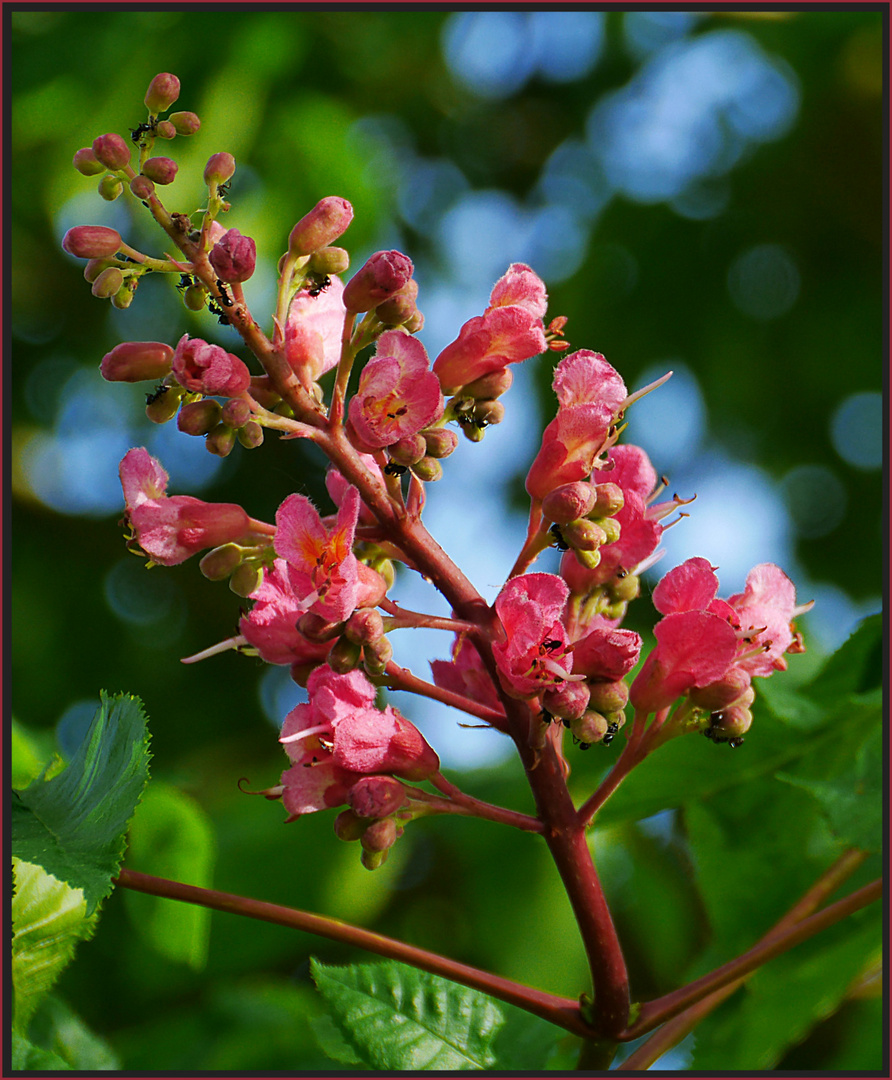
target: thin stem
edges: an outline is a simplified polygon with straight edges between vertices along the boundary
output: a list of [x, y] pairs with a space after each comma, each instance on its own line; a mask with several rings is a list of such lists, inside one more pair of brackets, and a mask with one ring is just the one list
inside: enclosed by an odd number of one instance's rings
[[395, 603], [385, 597], [379, 606], [391, 616], [390, 629], [415, 628], [421, 628], [442, 629], [459, 634], [476, 632], [478, 628], [475, 623], [421, 613], [400, 607]]
[[[664, 1054], [674, 1047], [708, 1015], [742, 986], [749, 976], [745, 976], [714, 992], [665, 1023], [649, 1039], [617, 1067], [621, 1070], [646, 1070]], [[851, 848], [839, 858], [761, 940], [765, 940], [778, 932], [795, 925], [818, 908], [867, 858], [867, 853]]]
[[345, 398], [350, 375], [355, 358], [357, 350], [352, 343], [352, 337], [356, 317], [354, 313], [347, 312], [342, 332], [341, 353], [338, 363], [329, 416], [329, 424], [330, 428], [340, 427], [343, 422]]
[[541, 833], [545, 830], [542, 822], [537, 818], [488, 803], [477, 799], [463, 792], [438, 772], [428, 779], [431, 784], [448, 797], [448, 801], [454, 804], [459, 809], [452, 812], [461, 812], [496, 822], [513, 826], [529, 832]]
[[505, 714], [454, 692], [427, 682], [414, 675], [407, 669], [401, 667], [391, 660], [387, 665], [384, 675], [373, 681], [382, 683], [392, 689], [403, 690], [421, 695], [459, 709], [486, 722], [499, 730], [505, 730]]
[[148, 894], [192, 903], [219, 911], [239, 914], [310, 933], [357, 947], [402, 962], [473, 988], [526, 1010], [577, 1035], [591, 1035], [576, 1001], [541, 991], [425, 950], [335, 919], [241, 896], [193, 886], [123, 869], [115, 880], [117, 885]]
[[[620, 756], [613, 767], [597, 789], [580, 808], [579, 813], [580, 819], [586, 824], [590, 823], [597, 813], [619, 786], [632, 769], [642, 761], [650, 751], [645, 730], [647, 715], [636, 712], [630, 737]], [[654, 725], [661, 724], [661, 716], [664, 720], [669, 710], [665, 710], [655, 717]]]
[[705, 997], [750, 973], [767, 962], [880, 898], [883, 890], [883, 879], [877, 879], [847, 897], [797, 922], [795, 926], [774, 930], [747, 952], [703, 977], [678, 990], [643, 1005], [637, 1020], [619, 1035], [624, 1040], [633, 1040], [679, 1014]]

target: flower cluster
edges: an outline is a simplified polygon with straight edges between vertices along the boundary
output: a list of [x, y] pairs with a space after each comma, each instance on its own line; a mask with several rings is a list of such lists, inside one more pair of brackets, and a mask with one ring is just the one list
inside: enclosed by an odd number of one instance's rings
[[[412, 261], [399, 251], [377, 251], [351, 276], [348, 250], [333, 245], [349, 227], [354, 211], [343, 197], [325, 197], [294, 225], [278, 265], [278, 290], [268, 338], [249, 309], [243, 287], [254, 274], [258, 253], [253, 239], [222, 225], [237, 164], [228, 152], [212, 154], [203, 172], [202, 224], [165, 209], [156, 191], [176, 174], [176, 162], [152, 155], [154, 142], [199, 131], [195, 114], [169, 112], [181, 89], [174, 75], [154, 78], [145, 98], [149, 116], [128, 142], [116, 134], [104, 134], [74, 156], [80, 173], [99, 176], [101, 196], [117, 199], [127, 187], [178, 245], [179, 257], [154, 258], [132, 247], [112, 228], [79, 225], [65, 234], [64, 250], [87, 261], [85, 273], [95, 295], [127, 307], [144, 272], [172, 274], [189, 312], [208, 311], [240, 332], [246, 357], [188, 332], [171, 343], [122, 342], [104, 356], [99, 370], [108, 381], [157, 383], [147, 398], [146, 415], [156, 424], [172, 420], [218, 455], [261, 446], [265, 432], [313, 441], [331, 461], [325, 481], [336, 510], [324, 514], [301, 492], [286, 493], [271, 523], [255, 520], [240, 506], [166, 494], [167, 473], [144, 449], [131, 449], [120, 466], [130, 543], [154, 564], [175, 565], [202, 551], [201, 571], [248, 601], [235, 634], [199, 657], [233, 647], [289, 669], [310, 699], [287, 714], [280, 740], [292, 763], [268, 796], [281, 797], [290, 819], [339, 806], [338, 836], [362, 841], [365, 865], [378, 866], [411, 817], [430, 812], [463, 812], [439, 770], [438, 757], [415, 727], [392, 707], [375, 705], [378, 685], [412, 690], [465, 710], [513, 738], [523, 752], [552, 753], [566, 772], [565, 728], [579, 746], [610, 745], [634, 708], [634, 745], [654, 749], [664, 738], [695, 729], [737, 746], [752, 722], [753, 681], [786, 667], [785, 655], [803, 649], [792, 621], [798, 613], [793, 585], [777, 566], [762, 563], [749, 574], [744, 592], [721, 601], [714, 567], [695, 558], [669, 571], [654, 589], [656, 647], [642, 660], [642, 637], [621, 625], [644, 572], [657, 560], [666, 518], [684, 503], [678, 496], [660, 502], [665, 487], [642, 448], [620, 441], [628, 408], [658, 384], [630, 395], [622, 378], [601, 353], [581, 348], [560, 358], [552, 378], [558, 407], [525, 478], [531, 506], [528, 535], [492, 607], [487, 606], [421, 524], [427, 483], [437, 480], [461, 433], [475, 443], [504, 417], [513, 364], [568, 349], [563, 316], [545, 323], [548, 300], [544, 284], [530, 267], [514, 262], [494, 285], [485, 311], [467, 322], [432, 363], [417, 333], [424, 327]], [[432, 661], [432, 684], [395, 665], [389, 634], [403, 628], [434, 626], [455, 632], [452, 659]], [[389, 594], [399, 564], [430, 579], [453, 605], [450, 619], [401, 610]], [[535, 558], [550, 546], [563, 551], [559, 574], [530, 571]], [[444, 799], [416, 786], [427, 780], [447, 794]]]

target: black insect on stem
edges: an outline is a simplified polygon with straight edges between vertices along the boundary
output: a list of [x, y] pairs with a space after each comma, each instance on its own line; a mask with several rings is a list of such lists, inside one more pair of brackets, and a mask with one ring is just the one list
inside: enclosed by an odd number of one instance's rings
[[619, 724], [616, 722], [611, 722], [608, 726], [604, 735], [601, 740], [603, 745], [608, 746], [610, 745], [619, 729]]
[[390, 476], [401, 476], [405, 474], [407, 470], [406, 466], [390, 461], [383, 469], [384, 474]]
[[226, 285], [219, 277], [216, 281], [216, 285], [220, 294], [219, 301], [223, 306], [228, 307], [233, 306], [233, 300], [228, 294]]
[[157, 129], [157, 121], [153, 121], [140, 123], [136, 128], [130, 128], [131, 139], [134, 144], [139, 144], [145, 134], [149, 134], [154, 135]]
[[320, 295], [326, 289], [330, 286], [331, 282], [330, 276], [326, 275], [321, 277], [308, 279], [308, 284], [307, 291], [309, 296], [314, 298]]
[[161, 384], [156, 387], [154, 391], [146, 394], [146, 405], [149, 406], [156, 402], [169, 391], [170, 387], [162, 384]]
[[557, 523], [553, 523], [549, 530], [554, 539], [554, 545], [559, 550], [564, 552], [569, 550], [569, 546], [563, 537], [560, 527]]

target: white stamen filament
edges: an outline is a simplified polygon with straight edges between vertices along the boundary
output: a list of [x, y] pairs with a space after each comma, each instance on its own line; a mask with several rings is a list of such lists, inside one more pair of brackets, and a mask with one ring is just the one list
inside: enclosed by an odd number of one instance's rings
[[623, 412], [632, 404], [667, 381], [672, 376], [673, 372], [669, 371], [662, 377], [630, 395], [623, 401], [617, 412]]
[[248, 644], [246, 638], [241, 635], [237, 635], [229, 638], [187, 658], [182, 658], [181, 662], [185, 664], [191, 664], [231, 649], [236, 649]]
[[279, 742], [283, 744], [295, 742], [313, 735], [321, 733], [330, 733], [330, 726], [323, 724], [313, 726], [291, 735], [280, 737]]

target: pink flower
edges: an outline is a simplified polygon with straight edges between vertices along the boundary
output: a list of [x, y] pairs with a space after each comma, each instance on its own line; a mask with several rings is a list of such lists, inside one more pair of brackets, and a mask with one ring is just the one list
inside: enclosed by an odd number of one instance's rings
[[795, 586], [776, 564], [764, 563], [756, 566], [747, 575], [745, 592], [731, 596], [728, 601], [736, 616], [739, 634], [746, 648], [746, 655], [738, 661], [739, 666], [754, 676], [768, 676], [776, 670], [784, 670], [787, 666], [783, 653], [799, 648], [791, 623], [792, 619], [810, 606], [797, 607], [795, 601]]
[[545, 429], [542, 446], [528, 473], [526, 487], [532, 498], [541, 500], [552, 490], [560, 485], [588, 478], [603, 447], [610, 428], [628, 395], [622, 379], [602, 355], [586, 350], [580, 350], [563, 358], [557, 366], [552, 384], [558, 398], [559, 406], [557, 416]]
[[220, 281], [231, 283], [245, 282], [253, 275], [256, 263], [256, 245], [254, 239], [242, 235], [238, 229], [228, 229], [214, 245], [207, 256]]
[[277, 554], [286, 560], [289, 566], [289, 580], [303, 611], [311, 611], [335, 623], [347, 618], [357, 607], [360, 591], [360, 574], [358, 561], [352, 551], [360, 501], [357, 489], [350, 487], [342, 503], [334, 527], [330, 533], [307, 496], [294, 494], [285, 499], [276, 513], [277, 529], [274, 544]]
[[340, 676], [327, 667], [319, 667], [310, 675], [307, 685], [310, 697], [309, 703], [297, 706], [286, 718], [280, 739], [294, 765], [282, 774], [283, 802], [292, 819], [302, 814], [344, 804], [353, 785], [367, 775], [388, 775], [410, 780], [423, 780], [439, 770], [439, 758], [415, 727], [390, 706], [382, 711], [374, 707], [376, 690], [358, 670]]
[[587, 635], [573, 644], [573, 672], [600, 681], [616, 682], [629, 673], [638, 661], [642, 644], [642, 640], [639, 634], [631, 630], [614, 628], [604, 619], [597, 617], [589, 624], [591, 628]]
[[[325, 479], [326, 488], [332, 500], [336, 506], [340, 506], [351, 486], [344, 476], [334, 466], [329, 466], [326, 472]], [[384, 483], [383, 473], [372, 455], [360, 453], [358, 456], [367, 469], [373, 474], [383, 489]], [[373, 512], [363, 501], [360, 506], [359, 523], [374, 525], [379, 522]]]
[[453, 649], [453, 661], [434, 660], [430, 662], [434, 681], [437, 686], [461, 695], [496, 710], [503, 711], [503, 706], [491, 678], [485, 667], [478, 651], [471, 641], [465, 635], [457, 635]]
[[341, 352], [341, 339], [346, 313], [342, 298], [344, 286], [339, 278], [331, 276], [329, 285], [315, 296], [306, 288], [295, 294], [290, 307], [285, 329], [285, 354], [290, 365], [305, 386], [315, 381], [323, 374], [337, 365]]
[[428, 357], [423, 345], [415, 338], [399, 330], [383, 332], [378, 340], [375, 356], [366, 364], [361, 374], [357, 392], [350, 401], [349, 420], [364, 449], [377, 449], [389, 446], [403, 438], [415, 434], [435, 421], [442, 415], [444, 404], [439, 381], [429, 369]]
[[530, 268], [522, 264], [513, 264], [495, 285], [490, 296], [491, 303], [483, 315], [470, 319], [461, 329], [458, 339], [445, 348], [434, 363], [433, 370], [439, 379], [444, 393], [453, 394], [463, 386], [491, 373], [504, 368], [510, 363], [520, 362], [547, 350], [542, 318], [545, 312], [547, 298], [544, 285]]
[[506, 640], [495, 644], [493, 652], [504, 689], [513, 697], [529, 698], [575, 678], [571, 675], [572, 661], [567, 633], [561, 619], [569, 591], [564, 581], [554, 574], [534, 573], [517, 576], [508, 581], [497, 598], [494, 605], [506, 635]]
[[251, 646], [255, 647], [265, 662], [278, 665], [304, 665], [324, 662], [333, 642], [311, 642], [298, 631], [296, 624], [304, 611], [291, 586], [288, 574], [288, 564], [282, 559], [276, 559], [273, 568], [265, 572], [262, 583], [251, 595], [254, 605], [251, 611], [240, 619], [239, 630]]
[[243, 393], [250, 384], [250, 372], [242, 360], [218, 346], [184, 335], [178, 343], [172, 359], [172, 370], [179, 383], [190, 392], [231, 397]]
[[125, 498], [126, 515], [139, 545], [154, 562], [167, 566], [179, 564], [198, 551], [247, 538], [251, 534], [250, 518], [243, 508], [235, 504], [205, 502], [190, 496], [166, 496], [168, 475], [157, 460], [143, 448], [134, 448], [127, 453], [120, 463], [119, 473]]

